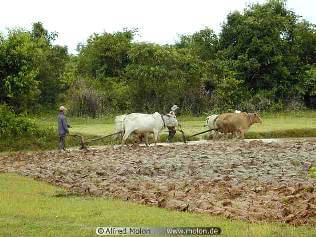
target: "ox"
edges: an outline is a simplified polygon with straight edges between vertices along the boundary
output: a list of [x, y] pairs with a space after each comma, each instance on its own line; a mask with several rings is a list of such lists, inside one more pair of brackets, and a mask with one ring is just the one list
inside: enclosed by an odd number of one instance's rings
[[122, 140], [122, 144], [125, 144], [126, 139], [128, 138], [131, 133], [141, 134], [145, 134], [145, 142], [148, 147], [148, 134], [153, 132], [154, 136], [154, 141], [156, 146], [160, 131], [166, 127], [174, 127], [178, 126], [178, 122], [174, 114], [162, 115], [156, 112], [152, 114], [145, 114], [135, 113], [129, 114], [123, 119], [122, 126], [122, 130], [124, 131], [124, 135]]
[[239, 134], [240, 138], [244, 138], [245, 131], [246, 133], [252, 124], [257, 123], [262, 123], [262, 121], [260, 117], [257, 113], [248, 113], [242, 112], [240, 113], [225, 113], [218, 116], [215, 122], [215, 125], [218, 131], [226, 134], [228, 133]]
[[[121, 140], [124, 134], [124, 126], [123, 122], [125, 119], [127, 115], [125, 114], [114, 117], [115, 118], [115, 133], [118, 133], [115, 135], [115, 139], [118, 139], [120, 137]], [[143, 133], [134, 133], [136, 132], [132, 133], [136, 136], [140, 143], [141, 142], [145, 136], [145, 134]]]
[[[208, 116], [205, 121], [205, 125], [204, 126], [209, 128], [210, 129], [214, 129], [210, 133], [211, 136], [212, 134], [214, 139], [216, 134], [217, 135], [219, 132], [215, 130], [216, 128], [217, 130], [216, 121], [219, 115], [218, 114], [214, 114], [209, 116]], [[241, 111], [237, 110], [236, 109], [234, 113], [238, 113], [237, 114], [241, 113]]]

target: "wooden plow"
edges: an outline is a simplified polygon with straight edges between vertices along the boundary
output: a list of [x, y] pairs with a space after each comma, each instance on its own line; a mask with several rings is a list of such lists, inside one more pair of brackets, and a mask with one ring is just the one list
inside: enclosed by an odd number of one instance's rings
[[215, 131], [218, 129], [211, 128], [213, 129], [209, 129], [205, 131], [194, 134], [187, 137], [185, 138], [187, 139], [198, 135], [203, 134], [207, 132], [209, 132], [215, 130]]
[[89, 143], [109, 137], [119, 134], [121, 134], [121, 132], [118, 132], [114, 133], [104, 136], [88, 140], [87, 139], [86, 141], [82, 135], [74, 134], [69, 134], [69, 136], [75, 137], [79, 138], [80, 146], [79, 150], [87, 150], [88, 147], [87, 147]]

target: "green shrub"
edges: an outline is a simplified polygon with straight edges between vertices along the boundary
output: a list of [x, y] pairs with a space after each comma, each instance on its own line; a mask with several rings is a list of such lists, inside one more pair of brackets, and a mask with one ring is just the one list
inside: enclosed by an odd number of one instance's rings
[[53, 133], [53, 128], [49, 128], [41, 129], [30, 119], [25, 117], [16, 115], [11, 108], [5, 105], [0, 105], [0, 136], [4, 138], [12, 137], [25, 136], [36, 136], [40, 137], [49, 135]]
[[311, 167], [309, 171], [309, 176], [312, 178], [316, 178], [316, 166], [312, 167]]

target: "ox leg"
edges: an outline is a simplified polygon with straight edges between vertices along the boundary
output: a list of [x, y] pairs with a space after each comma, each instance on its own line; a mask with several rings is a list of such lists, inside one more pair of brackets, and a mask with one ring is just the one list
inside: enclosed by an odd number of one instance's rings
[[216, 134], [216, 139], [219, 140], [223, 140], [225, 134], [222, 130], [221, 132], [218, 132], [217, 136]]
[[230, 134], [230, 139], [232, 139], [232, 141], [235, 137], [235, 132], [233, 130]]
[[243, 129], [239, 129], [239, 134], [240, 134], [239, 138], [242, 139], [246, 138], [245, 137], [245, 131]]
[[242, 130], [240, 130], [240, 138], [243, 139], [244, 139], [244, 134], [246, 133]]
[[159, 133], [157, 130], [156, 130], [152, 131], [154, 132], [154, 135], [155, 147], [158, 139]]
[[146, 133], [144, 134], [145, 138], [145, 143], [147, 148], [149, 146], [148, 139], [148, 134]]
[[208, 140], [213, 139], [214, 139], [215, 133], [215, 131], [213, 130], [209, 132], [208, 133]]
[[228, 140], [230, 135], [229, 131], [228, 133], [227, 131], [225, 134], [224, 140]]
[[232, 135], [232, 139], [236, 140], [238, 137], [238, 132], [236, 131], [237, 132], [233, 132]]
[[125, 133], [122, 140], [122, 145], [124, 145], [126, 141], [126, 140], [132, 132], [133, 131], [125, 131]]
[[217, 140], [221, 140], [223, 136], [223, 133], [218, 131], [216, 131], [215, 138]]
[[208, 134], [208, 139], [210, 139], [212, 134], [210, 131]]
[[139, 136], [137, 135], [139, 134], [133, 133], [132, 134], [132, 146], [133, 146], [137, 144], [138, 144], [136, 140], [140, 140]]
[[228, 133], [225, 129], [223, 132], [222, 130], [222, 135], [220, 139], [221, 140], [226, 140], [228, 135]]

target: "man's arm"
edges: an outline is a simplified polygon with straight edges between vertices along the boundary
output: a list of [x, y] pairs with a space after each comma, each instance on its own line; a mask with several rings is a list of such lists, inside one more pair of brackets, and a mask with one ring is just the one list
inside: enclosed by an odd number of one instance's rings
[[62, 125], [64, 129], [66, 132], [66, 133], [70, 133], [69, 132], [68, 128], [69, 126], [66, 119], [64, 117], [62, 120]]
[[68, 122], [66, 118], [65, 119], [66, 123], [68, 128], [72, 128], [71, 127]]

